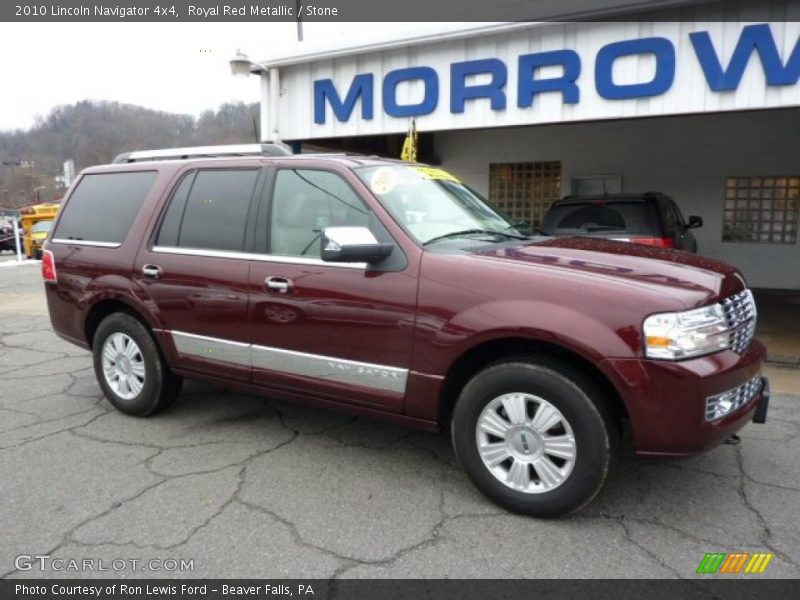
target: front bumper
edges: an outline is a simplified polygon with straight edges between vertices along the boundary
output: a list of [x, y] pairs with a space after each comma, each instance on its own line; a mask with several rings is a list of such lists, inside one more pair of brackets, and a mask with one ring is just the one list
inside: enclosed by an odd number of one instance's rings
[[630, 420], [637, 454], [655, 456], [677, 456], [701, 453], [718, 445], [753, 419], [757, 422], [765, 422], [769, 399], [769, 387], [765, 377], [754, 394], [735, 410], [715, 421], [706, 421], [706, 399], [736, 388], [759, 376], [766, 354], [763, 344], [755, 340], [743, 355], [727, 351], [699, 358], [676, 362], [638, 359], [607, 359], [599, 365], [611, 379], [624, 401]]

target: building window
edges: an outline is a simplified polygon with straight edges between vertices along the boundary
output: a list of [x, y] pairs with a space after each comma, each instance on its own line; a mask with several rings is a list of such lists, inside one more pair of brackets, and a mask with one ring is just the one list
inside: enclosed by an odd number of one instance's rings
[[526, 222], [532, 226], [538, 226], [552, 203], [560, 197], [561, 189], [561, 161], [490, 164], [489, 200], [513, 221]]
[[800, 202], [800, 177], [731, 177], [726, 179], [724, 211], [723, 241], [742, 242], [796, 244], [797, 240], [798, 214], [798, 206]]

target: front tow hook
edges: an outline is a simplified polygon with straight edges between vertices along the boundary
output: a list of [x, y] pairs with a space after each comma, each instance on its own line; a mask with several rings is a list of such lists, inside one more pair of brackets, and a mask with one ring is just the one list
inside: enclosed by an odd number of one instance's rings
[[753, 423], [762, 424], [766, 422], [770, 396], [770, 389], [768, 377], [762, 377], [762, 381], [761, 398], [752, 419]]

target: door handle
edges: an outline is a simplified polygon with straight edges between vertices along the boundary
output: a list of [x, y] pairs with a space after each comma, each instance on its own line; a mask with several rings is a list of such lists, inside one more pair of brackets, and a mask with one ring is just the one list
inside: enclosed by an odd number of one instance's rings
[[288, 278], [273, 276], [265, 278], [265, 285], [268, 290], [274, 293], [281, 294], [288, 294], [293, 288], [293, 283]]
[[156, 279], [160, 277], [162, 271], [161, 267], [155, 265], [147, 264], [142, 266], [142, 273], [144, 277]]

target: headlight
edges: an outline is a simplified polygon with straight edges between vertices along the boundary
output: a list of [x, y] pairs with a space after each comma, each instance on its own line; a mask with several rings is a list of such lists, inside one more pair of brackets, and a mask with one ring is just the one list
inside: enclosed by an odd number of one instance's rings
[[728, 348], [730, 341], [729, 326], [721, 304], [716, 304], [706, 307], [680, 312], [654, 314], [644, 320], [645, 355], [649, 358], [675, 360], [707, 354]]

